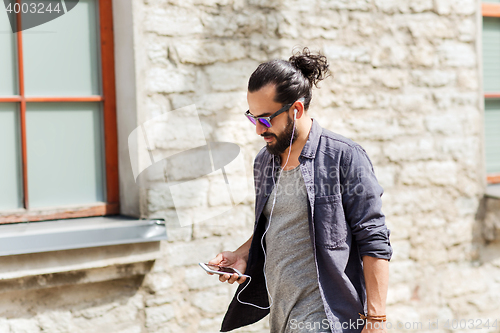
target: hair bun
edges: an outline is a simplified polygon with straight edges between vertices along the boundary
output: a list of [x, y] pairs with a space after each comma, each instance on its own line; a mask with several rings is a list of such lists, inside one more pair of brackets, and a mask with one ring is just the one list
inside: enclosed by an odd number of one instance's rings
[[310, 84], [317, 87], [318, 82], [324, 79], [330, 75], [328, 62], [326, 57], [318, 52], [318, 54], [311, 54], [310, 50], [306, 47], [301, 52], [299, 51], [289, 58], [289, 62], [296, 68], [301, 71], [305, 78], [309, 80]]

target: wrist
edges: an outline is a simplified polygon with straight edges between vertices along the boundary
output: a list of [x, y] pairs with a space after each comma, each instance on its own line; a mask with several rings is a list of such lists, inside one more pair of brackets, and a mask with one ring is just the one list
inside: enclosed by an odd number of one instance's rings
[[366, 315], [359, 313], [361, 319], [366, 320], [372, 322], [384, 322], [387, 320], [386, 317], [385, 312], [384, 314], [380, 313], [377, 314], [369, 313]]
[[234, 251], [233, 252], [238, 258], [242, 259], [246, 262], [248, 262], [249, 252], [251, 245], [252, 240], [253, 238], [253, 234], [248, 240], [237, 249]]
[[246, 263], [248, 260], [248, 250], [242, 249], [241, 247], [239, 248], [233, 252], [239, 259], [243, 259]]
[[[367, 309], [367, 315], [372, 316], [379, 316], [386, 315], [386, 311], [385, 304], [368, 304]], [[379, 303], [383, 303], [381, 302], [376, 302]]]

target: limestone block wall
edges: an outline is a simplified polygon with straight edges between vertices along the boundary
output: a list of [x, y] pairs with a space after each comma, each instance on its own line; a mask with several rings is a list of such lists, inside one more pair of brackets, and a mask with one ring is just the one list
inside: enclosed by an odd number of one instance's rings
[[[366, 148], [375, 166], [377, 176], [385, 190], [383, 201], [394, 249], [388, 298], [388, 314], [395, 327], [398, 321], [416, 330], [428, 328], [429, 322], [439, 320], [442, 331], [447, 320], [473, 319], [492, 322], [498, 317], [500, 282], [500, 254], [498, 242], [485, 240], [480, 214], [484, 189], [483, 132], [480, 51], [480, 3], [476, 1], [387, 1], [326, 1], [195, 1], [147, 1], [143, 7], [144, 19], [145, 87], [142, 113], [150, 117], [191, 104], [198, 108], [207, 140], [235, 142], [245, 149], [247, 165], [250, 171], [252, 158], [263, 144], [241, 113], [246, 110], [245, 87], [249, 76], [258, 63], [274, 58], [288, 58], [293, 48], [307, 46], [328, 56], [334, 76], [321, 83], [321, 89], [315, 91], [310, 112], [323, 126], [357, 141]], [[208, 323], [215, 330], [232, 294], [232, 287], [218, 285], [204, 278], [196, 265], [200, 258], [210, 258], [220, 249], [234, 249], [250, 236], [253, 221], [251, 196], [247, 201], [232, 210], [233, 215], [181, 228], [170, 222], [170, 240], [165, 247], [170, 256], [157, 263], [158, 275], [171, 276], [174, 267], [201, 277], [194, 286], [190, 279], [172, 285], [182, 299], [175, 307], [182, 304], [195, 313], [199, 327]], [[148, 190], [144, 213], [149, 216], [165, 216], [175, 222], [175, 215], [168, 203], [168, 191]], [[212, 206], [213, 193], [209, 189], [203, 202], [193, 203], [194, 207]], [[199, 304], [200, 295], [205, 295], [212, 301]], [[180, 325], [179, 320], [172, 319], [166, 325]], [[254, 328], [265, 327], [265, 321]]]
[[[377, 177], [385, 190], [383, 201], [394, 252], [390, 265], [391, 274], [387, 313], [394, 331], [428, 330], [429, 321], [439, 321], [439, 332], [452, 331], [442, 326], [449, 320], [500, 320], [500, 243], [496, 235], [498, 214], [485, 211], [498, 204], [484, 201], [483, 121], [480, 54], [480, 3], [471, 0], [133, 0], [134, 50], [137, 81], [136, 89], [137, 115], [140, 123], [155, 119], [148, 131], [153, 156], [170, 155], [199, 145], [200, 132], [190, 127], [175, 127], [182, 134], [171, 137], [167, 113], [193, 104], [206, 142], [230, 142], [240, 145], [245, 170], [228, 171], [232, 186], [239, 189], [240, 203], [233, 207], [224, 200], [224, 188], [215, 176], [201, 179], [180, 203], [172, 197], [167, 171], [160, 168], [147, 173], [141, 187], [141, 216], [166, 218], [169, 240], [161, 243], [161, 255], [147, 275], [97, 283], [3, 293], [0, 299], [0, 332], [114, 332], [121, 333], [218, 332], [224, 313], [236, 287], [219, 283], [216, 277], [207, 276], [196, 263], [208, 260], [222, 250], [234, 250], [251, 235], [253, 223], [252, 159], [264, 143], [243, 115], [246, 110], [246, 88], [248, 77], [259, 63], [274, 58], [288, 58], [293, 48], [307, 46], [328, 56], [333, 74], [314, 93], [310, 113], [322, 126], [359, 142], [367, 151], [375, 167]], [[192, 219], [192, 224], [182, 226], [175, 208], [179, 203]], [[238, 332], [267, 332], [268, 323], [264, 320]], [[201, 211], [205, 213], [228, 210], [225, 215], [204, 219], [197, 215]], [[397, 330], [398, 321], [407, 327]], [[500, 331], [491, 327], [483, 332]]]

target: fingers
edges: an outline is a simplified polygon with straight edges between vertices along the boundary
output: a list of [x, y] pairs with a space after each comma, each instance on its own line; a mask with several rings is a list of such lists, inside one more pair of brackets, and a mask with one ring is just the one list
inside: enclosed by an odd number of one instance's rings
[[233, 284], [239, 277], [239, 275], [235, 273], [229, 278], [228, 282], [231, 284]]
[[229, 280], [231, 277], [231, 275], [229, 274], [223, 274], [225, 275], [221, 275], [220, 274], [219, 279], [221, 282], [225, 282]]
[[233, 282], [238, 282], [239, 284], [243, 283], [246, 279], [246, 277], [241, 277], [237, 274], [235, 273], [231, 275], [229, 274], [220, 275], [218, 279], [222, 282], [226, 282], [226, 281], [231, 284], [235, 283]]
[[[223, 259], [223, 257], [222, 253], [219, 253], [216, 257], [208, 262], [208, 264], [216, 265], [220, 265], [220, 263]], [[207, 274], [212, 275], [213, 275], [213, 273], [207, 272]], [[220, 277], [219, 278], [220, 280]]]
[[236, 281], [240, 284], [241, 284], [246, 281], [246, 276], [242, 276]]
[[[232, 275], [229, 274], [219, 275], [219, 281], [222, 282], [226, 282], [226, 281], [230, 284], [232, 284], [236, 282], [237, 280], [240, 284], [244, 282], [245, 282], [246, 277], [242, 276], [241, 278], [238, 274], [235, 273]], [[239, 276], [239, 280], [238, 278]]]
[[[208, 264], [223, 266], [231, 266], [234, 260], [228, 260], [224, 253], [230, 253], [226, 251], [227, 252], [222, 252], [218, 254], [215, 258], [209, 261]], [[240, 277], [237, 273], [231, 274], [228, 273], [223, 275], [219, 275], [219, 280], [222, 282], [226, 282], [226, 281], [231, 284], [235, 282], [241, 283], [245, 282], [246, 278], [247, 277]], [[208, 273], [208, 274], [213, 275], [212, 273]]]
[[216, 257], [208, 262], [209, 264], [218, 265], [223, 261], [223, 257], [222, 253], [219, 253]]

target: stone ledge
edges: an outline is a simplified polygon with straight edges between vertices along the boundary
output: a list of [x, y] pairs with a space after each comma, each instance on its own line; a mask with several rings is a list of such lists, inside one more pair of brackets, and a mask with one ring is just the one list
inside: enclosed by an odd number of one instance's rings
[[58, 287], [68, 285], [79, 285], [83, 284], [115, 280], [137, 276], [143, 276], [149, 273], [155, 261], [148, 261], [142, 262], [98, 268], [57, 273], [35, 275], [11, 279], [4, 279], [0, 280], [0, 293], [22, 290], [31, 290]]
[[55, 287], [68, 284], [79, 284], [111, 280], [131, 276], [148, 274], [154, 262], [160, 255], [160, 242], [143, 243], [107, 246], [89, 248], [7, 256], [0, 257], [0, 292], [23, 289], [35, 289]]

